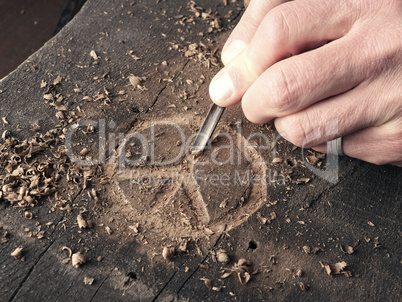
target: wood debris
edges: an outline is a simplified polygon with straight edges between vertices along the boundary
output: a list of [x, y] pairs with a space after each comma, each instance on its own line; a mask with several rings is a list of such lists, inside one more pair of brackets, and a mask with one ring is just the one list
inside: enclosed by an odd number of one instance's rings
[[84, 284], [87, 285], [92, 285], [94, 283], [95, 279], [90, 277], [85, 276], [83, 280]]
[[54, 78], [53, 85], [56, 85], [60, 84], [63, 79], [59, 74], [56, 78], [55, 80]]
[[340, 246], [340, 250], [345, 254], [353, 254], [354, 252], [354, 248], [352, 246], [346, 245], [345, 246], [341, 245]]
[[220, 278], [225, 279], [229, 277], [232, 273], [233, 272], [227, 272], [223, 274]]
[[299, 286], [302, 291], [307, 291], [309, 288], [309, 286], [304, 284], [303, 282], [298, 282], [298, 284]]
[[230, 260], [229, 256], [228, 255], [226, 250], [222, 249], [221, 249], [217, 251], [215, 256], [216, 256], [217, 261], [225, 264], [229, 262]]
[[322, 268], [323, 267], [328, 275], [332, 276], [333, 275], [342, 274], [348, 277], [351, 277], [352, 275], [350, 271], [345, 270], [346, 266], [347, 268], [347, 263], [344, 261], [333, 264], [323, 264], [320, 260], [320, 264]]
[[16, 259], [17, 259], [21, 258], [22, 254], [23, 248], [24, 247], [20, 246], [16, 248], [10, 255]]
[[0, 244], [3, 244], [8, 242], [7, 235], [8, 237], [8, 232], [5, 230], [4, 230], [3, 226], [0, 226]]
[[72, 254], [71, 258], [71, 262], [72, 264], [75, 268], [79, 268], [80, 266], [86, 262], [85, 256], [79, 252]]
[[77, 221], [79, 229], [84, 229], [88, 227], [88, 225], [85, 219], [84, 219], [82, 214], [81, 213], [77, 215]]
[[201, 281], [204, 281], [204, 283], [208, 289], [212, 289], [212, 281], [210, 279], [206, 278], [200, 278]]
[[162, 257], [166, 260], [171, 261], [172, 258], [175, 252], [175, 248], [170, 246], [171, 247], [167, 246], [163, 248], [162, 253]]
[[144, 80], [145, 82], [145, 78], [136, 76], [135, 75], [131, 75], [129, 76], [129, 80], [130, 84], [135, 88], [133, 89], [138, 89], [142, 91], [148, 90], [143, 86], [141, 85]]
[[316, 247], [312, 248], [306, 245], [304, 246], [303, 247], [303, 251], [307, 254], [316, 254], [321, 251], [323, 251], [323, 249], [319, 247]]
[[250, 274], [247, 272], [238, 272], [237, 275], [239, 280], [242, 285], [244, 285], [248, 283], [251, 278]]
[[90, 55], [94, 60], [98, 60], [99, 58], [97, 54], [94, 50], [92, 50], [90, 51]]
[[228, 269], [231, 272], [226, 273], [221, 276], [221, 278], [226, 278], [230, 276], [233, 272], [237, 275], [239, 282], [243, 285], [247, 284], [250, 281], [251, 277], [251, 263], [245, 259], [244, 258], [240, 258], [233, 266], [232, 268]]

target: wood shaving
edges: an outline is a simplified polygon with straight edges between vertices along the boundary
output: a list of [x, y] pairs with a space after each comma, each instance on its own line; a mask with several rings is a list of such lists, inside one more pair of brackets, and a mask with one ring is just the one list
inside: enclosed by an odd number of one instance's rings
[[77, 215], [77, 220], [78, 226], [80, 229], [84, 229], [88, 227], [88, 225], [86, 221], [83, 217], [82, 214], [78, 214], [80, 215]]
[[216, 252], [216, 257], [217, 261], [225, 264], [229, 262], [230, 260], [230, 259], [228, 255], [226, 250], [221, 249]]
[[229, 277], [232, 273], [233, 272], [227, 272], [223, 274], [220, 278], [225, 279]]
[[0, 244], [3, 244], [8, 242], [7, 235], [8, 237], [8, 232], [2, 228], [4, 227], [2, 226], [0, 226]]
[[328, 275], [333, 276], [331, 275], [343, 274], [348, 277], [352, 276], [350, 271], [346, 271], [345, 268], [347, 267], [347, 263], [344, 261], [333, 264], [323, 264], [320, 260], [321, 267], [323, 267]]
[[177, 249], [178, 253], [179, 252], [185, 253], [187, 250], [188, 241], [187, 239], [183, 239], [180, 243]]
[[16, 259], [22, 258], [21, 257], [22, 253], [23, 249], [23, 248], [24, 247], [20, 246], [16, 248], [10, 255]]
[[205, 226], [203, 230], [204, 232], [207, 236], [211, 236], [215, 234], [215, 232], [210, 229], [206, 227]]
[[94, 60], [98, 60], [99, 58], [97, 54], [94, 50], [92, 50], [90, 51], [90, 55]]
[[340, 247], [341, 251], [345, 254], [353, 254], [354, 252], [354, 248], [352, 246], [344, 245], [346, 246], [340, 245]]
[[72, 254], [73, 254], [71, 248], [67, 247], [68, 246], [64, 246], [60, 249], [65, 250], [67, 250], [69, 252], [68, 257], [69, 258], [71, 258]]
[[72, 254], [71, 258], [71, 262], [72, 264], [75, 268], [79, 268], [80, 266], [86, 262], [85, 256], [79, 252]]
[[204, 285], [205, 284], [207, 288], [212, 289], [212, 283], [210, 279], [206, 278], [200, 278], [201, 281], [204, 281]]
[[303, 251], [307, 254], [316, 254], [321, 251], [323, 251], [323, 249], [319, 247], [310, 248], [310, 247], [306, 245], [304, 246], [303, 247]]
[[63, 79], [59, 74], [53, 82], [53, 85], [57, 85], [60, 84]]
[[142, 84], [140, 83], [142, 83], [144, 79], [140, 77], [134, 75], [130, 75], [129, 77], [129, 81], [130, 83], [135, 89], [144, 90], [144, 87], [140, 85]]
[[191, 150], [190, 152], [193, 157], [193, 159], [195, 159], [202, 155], [203, 154], [203, 150]]
[[244, 285], [248, 283], [251, 278], [250, 274], [247, 272], [238, 272], [237, 275], [239, 280], [242, 285]]
[[89, 154], [90, 151], [86, 148], [84, 148], [80, 151], [80, 155], [82, 156], [86, 156], [85, 155]]
[[87, 285], [92, 285], [94, 283], [95, 279], [90, 277], [85, 276], [83, 280], [84, 284]]
[[166, 260], [170, 261], [172, 258], [175, 252], [175, 248], [173, 247], [164, 247], [162, 251], [162, 257]]
[[43, 231], [39, 231], [36, 236], [37, 239], [42, 239], [46, 236], [43, 235], [45, 235], [45, 231], [41, 230]]
[[32, 219], [33, 218], [33, 214], [31, 212], [27, 211], [24, 212], [24, 217], [27, 219]]
[[298, 284], [301, 290], [303, 291], [307, 291], [309, 288], [310, 287], [306, 285], [302, 282], [298, 282]]
[[109, 226], [106, 226], [105, 229], [109, 236], [110, 235], [113, 233], [113, 232]]

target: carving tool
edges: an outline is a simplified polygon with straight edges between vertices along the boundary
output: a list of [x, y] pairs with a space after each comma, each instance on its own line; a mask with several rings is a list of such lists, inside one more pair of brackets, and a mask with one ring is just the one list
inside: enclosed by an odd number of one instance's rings
[[198, 133], [194, 143], [190, 150], [193, 152], [202, 152], [206, 147], [219, 121], [226, 107], [221, 107], [215, 104], [213, 104], [210, 109]]

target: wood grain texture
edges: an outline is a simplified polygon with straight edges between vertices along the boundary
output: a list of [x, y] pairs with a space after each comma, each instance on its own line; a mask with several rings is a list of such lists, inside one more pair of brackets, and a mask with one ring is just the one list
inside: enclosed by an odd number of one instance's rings
[[[400, 301], [402, 238], [401, 234], [402, 176], [401, 169], [389, 166], [380, 167], [343, 157], [340, 161], [340, 182], [335, 186], [315, 177], [306, 185], [294, 185], [290, 191], [279, 187], [267, 186], [267, 204], [249, 215], [244, 223], [229, 231], [192, 242], [187, 251], [167, 262], [162, 259], [160, 250], [124, 232], [107, 234], [104, 227], [110, 222], [112, 230], [128, 229], [126, 219], [116, 219], [106, 199], [102, 211], [92, 211], [94, 204], [88, 197], [88, 190], [79, 190], [72, 195], [72, 212], [52, 211], [53, 200], [45, 199], [29, 210], [35, 215], [33, 220], [24, 219], [24, 209], [12, 207], [2, 199], [0, 206], [0, 225], [11, 234], [7, 243], [0, 245], [0, 301], [189, 301], [286, 301]], [[188, 105], [201, 116], [205, 115], [210, 104], [207, 83], [220, 67], [207, 68], [190, 60], [177, 51], [168, 49], [175, 43], [217, 41], [215, 45], [222, 47], [232, 25], [239, 20], [241, 3], [231, 3], [226, 7], [214, 0], [196, 1], [206, 9], [218, 10], [223, 16], [233, 9], [232, 22], [224, 22], [224, 32], [207, 34], [208, 25], [198, 19], [189, 31], [177, 23], [176, 15], [188, 13], [186, 1], [157, 1], [122, 1], [90, 0], [67, 26], [11, 74], [0, 81], [0, 115], [10, 122], [0, 125], [0, 133], [7, 129], [20, 138], [31, 136], [34, 123], [40, 125], [42, 132], [51, 129], [58, 123], [54, 108], [43, 102], [42, 80], [51, 83], [59, 74], [63, 79], [59, 89], [66, 97], [71, 108], [79, 106], [88, 111], [93, 119], [106, 118], [117, 122], [119, 131], [126, 133], [140, 120], [150, 120], [163, 116], [181, 116]], [[221, 280], [222, 270], [231, 267], [240, 257], [251, 261], [256, 273], [248, 284], [241, 286], [235, 275]], [[183, 101], [178, 97], [181, 87], [178, 83], [201, 75], [206, 78], [197, 95], [197, 102]], [[343, 275], [327, 276], [319, 261], [326, 263], [347, 262], [352, 273], [350, 279]], [[63, 245], [86, 254], [87, 262], [79, 269], [61, 262], [68, 256]], [[90, 209], [90, 218], [96, 223], [93, 229], [78, 230], [75, 218], [83, 208]], [[82, 102], [83, 95], [94, 96], [105, 88], [112, 92], [110, 105]], [[147, 77], [148, 91], [136, 91], [128, 83], [129, 74]], [[226, 266], [215, 262], [212, 252], [221, 248], [227, 249], [232, 261]], [[242, 115], [238, 107], [226, 111], [222, 121], [229, 127]], [[24, 228], [34, 229], [38, 222], [46, 232], [44, 239], [28, 238]], [[289, 161], [300, 156], [300, 152], [285, 144], [282, 155]], [[25, 248], [25, 261], [16, 260], [9, 255], [19, 244]], [[209, 290], [199, 278], [209, 278], [221, 291]], [[339, 245], [355, 245], [355, 254], [345, 255]], [[307, 254], [302, 250], [305, 245], [324, 249], [316, 254]], [[271, 223], [261, 224], [260, 217], [271, 217], [273, 211], [276, 217]], [[243, 120], [245, 132], [255, 131], [256, 127]], [[96, 65], [90, 54], [92, 49], [101, 57]], [[125, 89], [129, 97], [121, 101], [117, 93]], [[95, 278], [93, 285], [84, 285], [84, 277]], [[374, 248], [373, 239], [378, 236], [381, 247]], [[152, 230], [146, 230], [146, 240], [152, 241]], [[142, 60], [135, 60], [128, 54], [131, 50]], [[303, 270], [302, 277], [294, 276], [298, 268]], [[80, 87], [84, 93], [75, 93], [73, 88]], [[300, 281], [308, 287], [307, 291], [301, 290]], [[167, 109], [168, 104], [175, 104], [176, 108]], [[23, 131], [14, 131], [18, 124]], [[45, 225], [53, 221], [54, 228]], [[305, 170], [297, 163], [299, 171]]]

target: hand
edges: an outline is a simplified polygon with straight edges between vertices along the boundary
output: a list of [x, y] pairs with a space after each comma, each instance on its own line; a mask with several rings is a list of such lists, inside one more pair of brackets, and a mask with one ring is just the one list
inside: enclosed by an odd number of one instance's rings
[[[390, 163], [402, 167], [402, 0], [297, 0], [289, 2], [282, 0], [252, 0], [239, 23], [230, 36], [222, 51], [222, 60], [225, 66], [214, 78], [210, 86], [210, 94], [213, 101], [222, 106], [229, 106], [242, 101], [242, 108], [247, 118], [254, 123], [266, 123], [273, 120], [278, 131], [283, 137], [299, 147], [313, 147], [318, 151], [326, 151], [325, 142], [343, 136], [343, 151], [346, 155], [377, 164]], [[337, 120], [337, 132], [325, 131], [323, 126]], [[317, 134], [313, 143], [308, 138], [313, 131]]]

